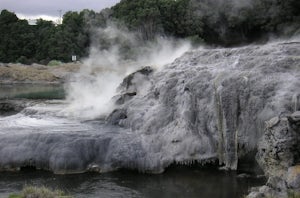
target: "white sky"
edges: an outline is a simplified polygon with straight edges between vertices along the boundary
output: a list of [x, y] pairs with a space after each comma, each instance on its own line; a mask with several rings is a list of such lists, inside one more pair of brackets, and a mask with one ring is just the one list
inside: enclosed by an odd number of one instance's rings
[[84, 9], [90, 9], [98, 12], [103, 9], [114, 5], [121, 0], [0, 0], [0, 10], [6, 9], [12, 12], [16, 13], [19, 18], [34, 19], [38, 18], [42, 18], [47, 20], [51, 20], [56, 21], [59, 17], [59, 10], [62, 10], [62, 14], [68, 11], [80, 11]]

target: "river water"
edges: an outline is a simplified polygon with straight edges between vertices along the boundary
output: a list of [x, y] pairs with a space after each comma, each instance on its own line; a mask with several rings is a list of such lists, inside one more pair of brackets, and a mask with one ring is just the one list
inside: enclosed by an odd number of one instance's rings
[[[265, 182], [265, 178], [260, 176], [261, 173], [253, 161], [251, 162], [246, 160], [239, 164], [239, 171], [227, 171], [219, 170], [215, 167], [203, 167], [197, 164], [188, 166], [176, 165], [171, 166], [163, 174], [148, 174], [125, 170], [99, 174], [93, 173], [62, 175], [56, 175], [52, 173], [44, 171], [38, 171], [30, 169], [23, 169], [19, 172], [4, 172], [0, 173], [0, 197], [8, 197], [9, 194], [19, 192], [26, 185], [46, 186], [51, 188], [60, 189], [75, 197], [83, 198], [88, 197], [94, 198], [99, 197], [107, 198], [112, 197], [144, 197], [151, 198], [162, 197], [166, 198], [183, 197], [223, 198], [242, 197], [249, 191], [251, 187], [261, 185]], [[20, 133], [38, 133], [47, 126], [52, 126], [47, 128], [47, 132], [56, 134], [63, 130], [71, 130], [70, 134], [77, 133], [93, 133], [95, 124], [102, 124], [92, 122], [92, 124], [86, 123], [77, 125], [74, 120], [66, 120], [61, 117], [62, 121], [58, 121], [59, 118], [48, 115], [42, 114], [28, 116], [30, 110], [24, 114], [12, 115], [16, 117], [0, 117], [0, 136], [4, 137], [10, 132], [18, 134], [17, 129], [22, 129]], [[64, 95], [63, 88], [51, 85], [36, 85], [32, 86], [28, 85], [4, 86], [0, 86], [0, 98], [25, 98], [34, 100], [39, 99], [63, 99]], [[39, 111], [48, 111], [54, 107], [58, 107], [64, 104], [64, 101], [60, 100], [53, 102], [41, 102], [43, 104]], [[46, 123], [36, 123], [37, 119]], [[103, 136], [109, 133], [103, 132]], [[56, 122], [58, 126], [54, 126]], [[105, 132], [105, 127], [102, 128]], [[97, 126], [98, 129], [102, 127]]]
[[113, 197], [142, 197], [153, 198], [162, 197], [169, 198], [178, 197], [191, 198], [195, 197], [212, 198], [226, 198], [243, 197], [248, 191], [249, 187], [260, 185], [264, 183], [264, 179], [249, 175], [249, 177], [241, 178], [234, 172], [218, 171], [217, 169], [194, 167], [179, 167], [169, 168], [165, 173], [156, 175], [144, 174], [124, 170], [110, 173], [98, 174], [61, 175], [55, 175], [48, 172], [30, 171], [30, 170], [17, 173], [1, 173], [0, 184], [0, 197], [7, 197], [8, 193], [20, 191], [24, 185], [30, 185], [45, 186], [63, 190], [76, 197], [84, 198], [87, 197], [93, 198], [100, 197], [106, 198]]

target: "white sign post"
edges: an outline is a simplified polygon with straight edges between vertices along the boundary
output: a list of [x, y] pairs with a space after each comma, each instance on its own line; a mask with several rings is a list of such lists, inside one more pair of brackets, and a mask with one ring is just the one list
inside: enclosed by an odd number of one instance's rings
[[77, 59], [76, 55], [72, 55], [72, 61], [75, 62], [77, 61]]

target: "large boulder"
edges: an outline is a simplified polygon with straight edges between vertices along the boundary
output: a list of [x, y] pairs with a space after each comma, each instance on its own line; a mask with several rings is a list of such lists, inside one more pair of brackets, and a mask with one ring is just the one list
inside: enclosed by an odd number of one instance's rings
[[271, 118], [273, 119], [266, 122], [265, 132], [258, 145], [258, 152], [256, 157], [259, 164], [263, 169], [265, 173], [269, 178], [267, 184], [258, 190], [255, 190], [248, 195], [248, 198], [271, 197], [288, 197], [289, 194], [293, 194], [300, 192], [300, 120], [299, 118], [300, 112], [298, 111], [289, 115]]
[[296, 127], [300, 122], [297, 118], [298, 113], [300, 112], [296, 112], [288, 116], [284, 116], [280, 118], [276, 117], [269, 120], [266, 124], [265, 132], [258, 146], [257, 160], [267, 175], [274, 176], [283, 177], [287, 172], [288, 168], [300, 162], [300, 127]]

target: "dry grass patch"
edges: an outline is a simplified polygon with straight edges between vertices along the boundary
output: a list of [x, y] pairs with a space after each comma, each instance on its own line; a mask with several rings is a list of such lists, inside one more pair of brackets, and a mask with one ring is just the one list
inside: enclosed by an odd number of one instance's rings
[[3, 80], [8, 80], [18, 82], [43, 81], [52, 82], [58, 79], [53, 74], [47, 70], [42, 70], [35, 67], [19, 65], [11, 65], [9, 66], [4, 66], [0, 67], [0, 79]]
[[8, 197], [11, 198], [74, 198], [71, 196], [66, 195], [63, 191], [57, 190], [52, 190], [48, 188], [44, 187], [38, 187], [30, 186], [26, 186], [22, 191], [20, 194], [13, 194]]

